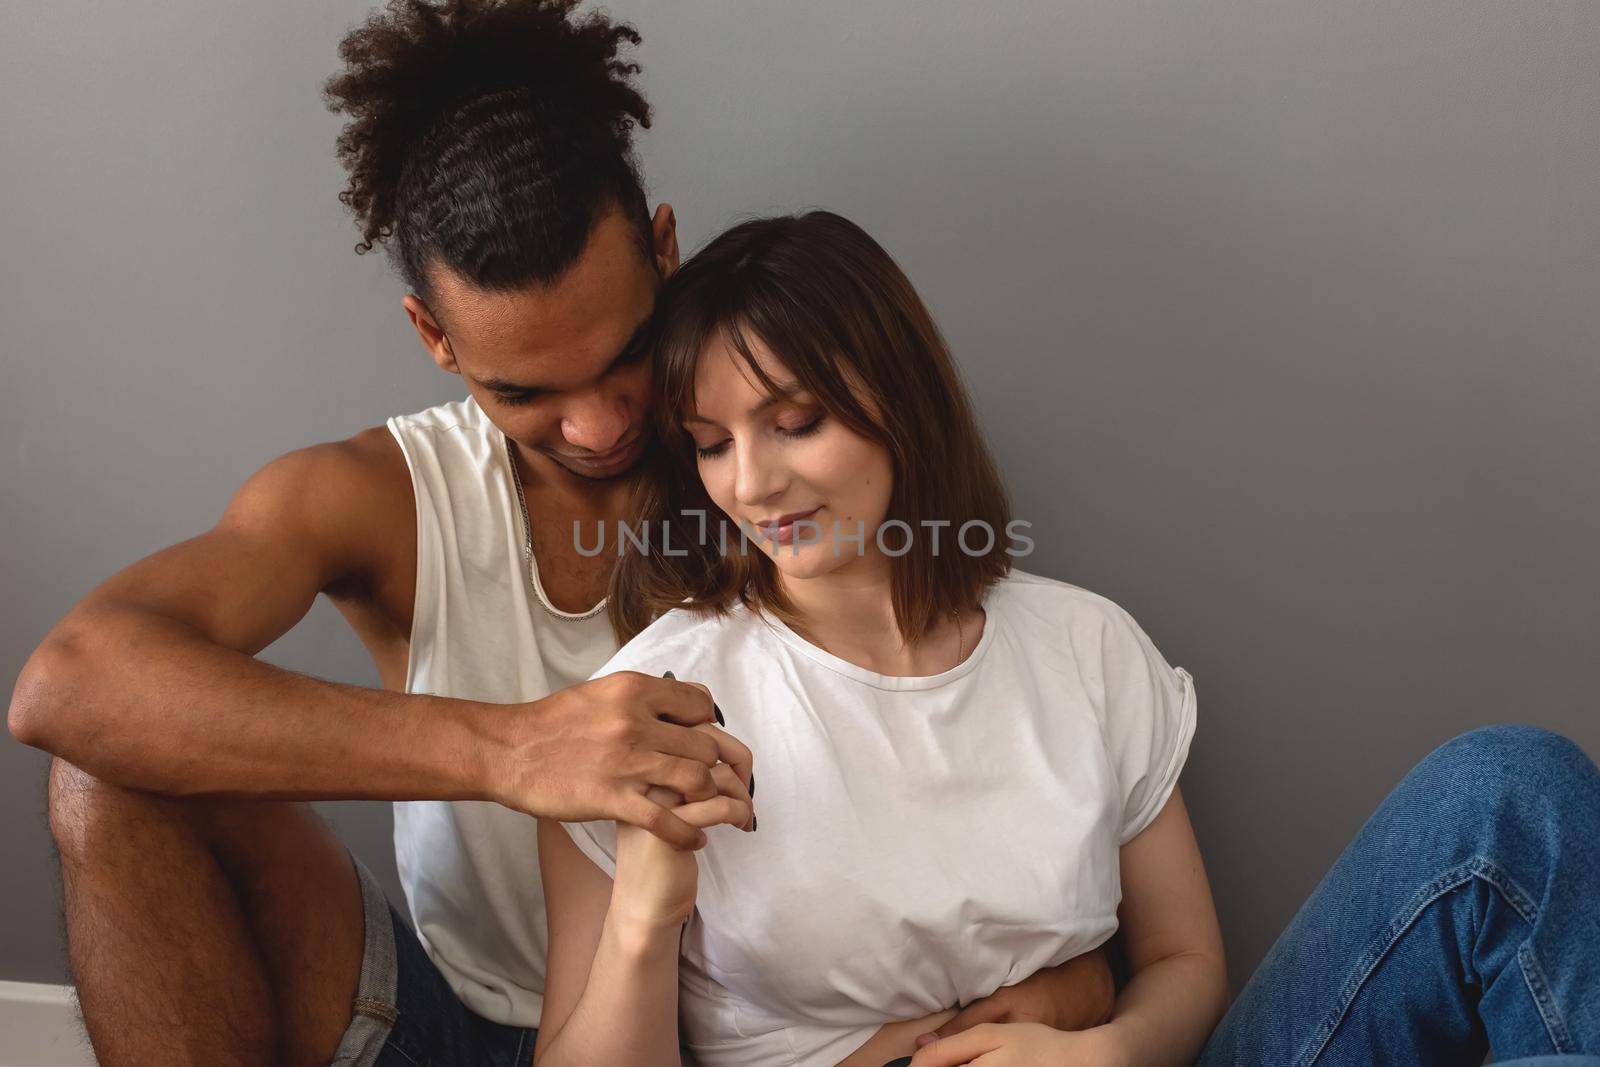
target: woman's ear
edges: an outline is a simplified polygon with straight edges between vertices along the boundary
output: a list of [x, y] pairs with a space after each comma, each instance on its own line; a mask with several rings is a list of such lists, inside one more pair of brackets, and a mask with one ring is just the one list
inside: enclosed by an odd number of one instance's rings
[[680, 260], [676, 229], [675, 215], [670, 204], [662, 202], [657, 208], [652, 220], [651, 229], [655, 254], [654, 258], [657, 271], [663, 279], [670, 277], [678, 268]]
[[424, 302], [414, 294], [408, 294], [402, 299], [402, 304], [423, 345], [440, 369], [456, 375], [461, 373], [449, 341], [435, 318]]

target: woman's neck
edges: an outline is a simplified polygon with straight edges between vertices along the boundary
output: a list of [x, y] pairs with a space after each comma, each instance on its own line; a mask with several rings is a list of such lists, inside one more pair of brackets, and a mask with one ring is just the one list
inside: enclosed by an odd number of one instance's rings
[[844, 660], [885, 676], [921, 677], [942, 673], [963, 662], [979, 642], [985, 620], [982, 608], [961, 610], [958, 618], [942, 617], [929, 633], [908, 647], [902, 640], [893, 607], [887, 566], [880, 571], [842, 569], [813, 579], [792, 579], [779, 575], [779, 582], [800, 619], [792, 628], [805, 639]]

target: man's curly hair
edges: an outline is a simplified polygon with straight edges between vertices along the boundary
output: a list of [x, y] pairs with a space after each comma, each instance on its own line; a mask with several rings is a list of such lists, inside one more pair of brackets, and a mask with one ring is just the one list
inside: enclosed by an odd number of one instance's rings
[[428, 269], [441, 264], [482, 289], [503, 290], [553, 282], [576, 261], [598, 216], [618, 208], [635, 220], [644, 254], [652, 250], [647, 206], [632, 148], [632, 126], [650, 127], [649, 106], [630, 80], [639, 67], [618, 58], [619, 48], [639, 43], [639, 33], [598, 13], [574, 19], [575, 0], [391, 0], [343, 39], [338, 50], [345, 68], [325, 84], [327, 106], [350, 117], [336, 144], [350, 181], [339, 198], [353, 211], [363, 234], [358, 253], [385, 243], [397, 268], [415, 292], [428, 293]]

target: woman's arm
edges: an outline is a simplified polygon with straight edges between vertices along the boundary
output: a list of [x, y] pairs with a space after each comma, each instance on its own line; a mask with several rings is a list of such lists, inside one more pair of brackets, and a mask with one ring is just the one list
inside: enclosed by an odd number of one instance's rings
[[581, 852], [560, 824], [540, 819], [538, 830], [540, 869], [545, 894], [549, 936], [545, 998], [535, 1056], [536, 1065], [623, 1063], [678, 1067], [677, 1012], [678, 954], [681, 925], [664, 928], [611, 912], [612, 880]]
[[[538, 1067], [619, 1063], [678, 1067], [678, 956], [682, 927], [692, 913], [697, 892], [698, 864], [693, 851], [680, 851], [641, 829], [622, 823], [616, 824], [615, 878], [609, 877], [584, 854], [560, 824], [539, 820], [538, 843], [549, 935], [545, 999], [535, 1053]], [[751, 752], [731, 736], [709, 725], [697, 727], [715, 738], [724, 759], [711, 770], [718, 796], [685, 804], [682, 797], [658, 787], [647, 791], [646, 800], [671, 808], [678, 818], [703, 830], [724, 823], [753, 832], [754, 812], [748, 788], [752, 767]]]
[[1191, 1065], [1226, 1010], [1230, 999], [1222, 938], [1206, 872], [1180, 790], [1176, 786], [1154, 822], [1120, 849], [1122, 896], [1119, 917], [1131, 980], [1119, 996], [1108, 1028], [1119, 1036], [1116, 1044], [1129, 1050], [1129, 1062], [1155, 1067]]
[[1204, 868], [1180, 792], [1176, 786], [1154, 822], [1120, 849], [1122, 900], [1119, 912], [1126, 959], [1132, 977], [1119, 996], [1109, 1024], [1078, 1032], [1064, 1032], [1033, 1024], [984, 1024], [924, 1046], [912, 1060], [912, 1067], [956, 1067], [980, 1058], [999, 1067], [1048, 1063], [1060, 1067], [1186, 1067], [1193, 1062], [1227, 1007], [1229, 996], [1221, 934]]

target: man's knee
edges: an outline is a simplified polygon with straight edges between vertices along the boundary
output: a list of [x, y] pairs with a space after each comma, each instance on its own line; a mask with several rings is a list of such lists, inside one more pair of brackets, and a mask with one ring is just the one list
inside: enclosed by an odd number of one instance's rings
[[94, 859], [108, 859], [119, 849], [143, 849], [153, 837], [165, 840], [192, 839], [212, 850], [218, 846], [218, 838], [246, 820], [245, 809], [262, 805], [224, 799], [169, 797], [108, 783], [59, 758], [54, 758], [49, 769], [47, 809], [50, 829], [63, 863]]
[[98, 779], [63, 759], [53, 758], [49, 769], [47, 804], [49, 826], [63, 862], [95, 854], [102, 848], [127, 839], [126, 826], [134, 814], [135, 796], [128, 791]]

